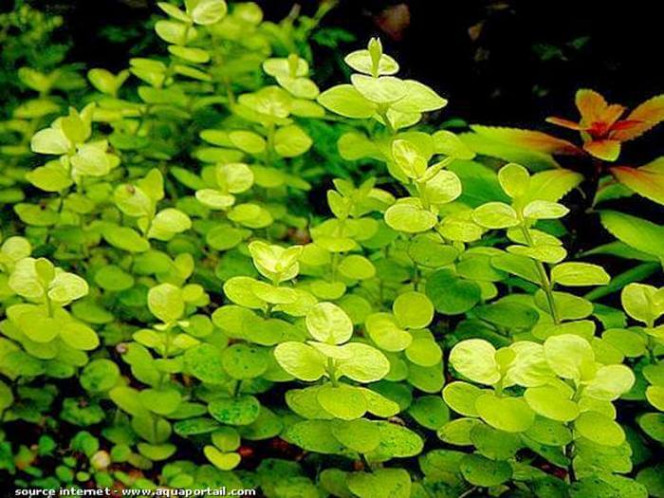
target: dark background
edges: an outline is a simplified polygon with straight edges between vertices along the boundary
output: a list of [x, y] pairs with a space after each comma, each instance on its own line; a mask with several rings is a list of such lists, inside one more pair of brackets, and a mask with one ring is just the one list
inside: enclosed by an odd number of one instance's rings
[[[534, 126], [551, 113], [575, 116], [572, 101], [575, 90], [580, 87], [590, 87], [604, 93], [610, 101], [633, 105], [661, 92], [663, 87], [661, 22], [657, 2], [638, 0], [621, 3], [590, 0], [455, 0], [340, 0], [338, 6], [324, 18], [323, 27], [341, 27], [352, 33], [356, 41], [341, 49], [345, 51], [364, 45], [370, 36], [381, 36], [387, 51], [396, 56], [407, 75], [427, 83], [449, 99], [448, 116], [459, 116], [471, 122]], [[33, 0], [28, 3], [38, 8], [65, 16], [64, 31], [74, 41], [70, 59], [118, 69], [126, 64], [127, 54], [139, 54], [145, 45], [159, 42], [145, 35], [145, 24], [157, 10], [154, 0]], [[268, 18], [276, 21], [286, 16], [295, 2], [291, 0], [258, 0]], [[318, 2], [314, 0], [301, 0], [302, 13], [314, 13]]]

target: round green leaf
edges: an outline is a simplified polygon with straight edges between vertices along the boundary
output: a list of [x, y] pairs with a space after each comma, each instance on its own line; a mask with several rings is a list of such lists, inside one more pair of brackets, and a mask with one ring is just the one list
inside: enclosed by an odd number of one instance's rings
[[417, 205], [402, 202], [392, 205], [385, 213], [385, 221], [389, 227], [395, 230], [407, 233], [415, 233], [427, 231], [435, 226], [438, 221], [437, 215]]
[[475, 401], [483, 392], [480, 388], [468, 383], [460, 381], [455, 381], [445, 386], [442, 392], [443, 399], [450, 408], [459, 414], [470, 417], [475, 417], [479, 416], [475, 407]]
[[282, 157], [295, 157], [303, 154], [310, 148], [313, 143], [312, 139], [299, 127], [295, 125], [290, 125], [279, 128], [274, 135], [274, 147], [276, 152]]
[[334, 344], [341, 344], [349, 340], [353, 332], [353, 325], [351, 320], [344, 310], [332, 303], [328, 302], [321, 302], [312, 307], [306, 316], [306, 325], [309, 332], [313, 338], [319, 341]]
[[390, 369], [390, 363], [383, 353], [370, 345], [357, 342], [353, 342], [344, 345], [339, 348], [341, 356], [336, 362], [336, 368], [339, 376], [345, 376], [359, 382], [366, 383], [375, 382], [385, 377], [388, 373]]
[[489, 229], [501, 229], [516, 226], [519, 224], [518, 216], [515, 210], [510, 206], [504, 203], [498, 202], [489, 202], [475, 209], [473, 213], [473, 220], [482, 227]]
[[176, 389], [146, 389], [139, 392], [139, 398], [145, 408], [155, 413], [162, 415], [167, 415], [175, 411], [181, 403], [181, 395]]
[[498, 173], [498, 180], [503, 190], [512, 198], [519, 197], [525, 193], [530, 183], [530, 175], [527, 169], [520, 165], [515, 163], [509, 163], [500, 169]]
[[411, 489], [412, 485], [409, 473], [405, 469], [391, 468], [381, 468], [372, 473], [358, 472], [349, 475], [347, 481], [348, 486], [355, 496], [362, 498], [391, 498], [411, 496]]
[[498, 382], [501, 378], [501, 374], [499, 366], [495, 359], [496, 351], [492, 344], [485, 340], [481, 339], [470, 339], [461, 342], [455, 345], [450, 353], [449, 361], [453, 368], [462, 375], [475, 382], [488, 385], [492, 385]]
[[544, 344], [544, 353], [547, 361], [551, 369], [559, 376], [568, 379], [573, 379], [578, 380], [585, 374], [594, 369], [594, 353], [590, 343], [586, 340], [576, 335], [568, 334], [549, 337]]
[[182, 295], [181, 289], [172, 284], [166, 283], [155, 286], [148, 291], [148, 306], [153, 315], [160, 319], [165, 323], [173, 323], [180, 319], [184, 313], [185, 305]]
[[393, 304], [393, 311], [399, 325], [404, 328], [410, 328], [417, 329], [426, 327], [433, 320], [434, 309], [432, 303], [426, 295], [418, 292], [407, 292], [398, 296]]
[[315, 381], [325, 374], [326, 357], [311, 346], [297, 342], [286, 342], [278, 345], [274, 351], [274, 356], [281, 367], [287, 372], [297, 378], [306, 381]]
[[410, 407], [408, 413], [421, 425], [431, 430], [437, 430], [449, 421], [450, 415], [448, 407], [439, 396], [433, 396], [432, 395], [419, 397]]
[[442, 170], [437, 173], [431, 179], [426, 182], [423, 193], [426, 200], [431, 203], [437, 205], [446, 204], [455, 200], [462, 194], [462, 185], [458, 176], [452, 171]]
[[117, 292], [131, 288], [134, 284], [134, 279], [131, 275], [115, 265], [108, 265], [101, 268], [95, 273], [94, 280], [101, 288], [108, 291]]
[[258, 377], [264, 373], [268, 367], [268, 363], [267, 352], [263, 349], [258, 347], [245, 344], [235, 344], [223, 350], [221, 357], [222, 366], [229, 376], [235, 379], [249, 379]]
[[574, 428], [577, 433], [593, 442], [603, 446], [620, 446], [625, 440], [625, 434], [621, 426], [611, 418], [601, 413], [594, 411], [585, 411], [574, 421]]
[[649, 386], [646, 390], [646, 397], [652, 406], [656, 408], [661, 411], [664, 411], [664, 386]]
[[475, 404], [477, 412], [481, 418], [494, 428], [508, 432], [523, 432], [529, 429], [535, 421], [535, 414], [523, 399], [517, 398], [500, 398], [491, 393], [486, 393], [478, 397]]
[[392, 352], [401, 351], [407, 348], [412, 342], [412, 335], [400, 328], [391, 314], [385, 313], [375, 313], [368, 316], [365, 324], [367, 332], [373, 341], [383, 350]]
[[2, 413], [5, 409], [9, 407], [13, 404], [14, 398], [13, 394], [11, 390], [4, 382], [0, 381], [0, 413]]
[[482, 455], [493, 460], [507, 460], [513, 457], [523, 444], [519, 435], [498, 430], [483, 424], [477, 424], [471, 430], [470, 437], [473, 444]]
[[195, 377], [204, 382], [214, 384], [221, 384], [228, 381], [229, 377], [222, 365], [221, 360], [221, 352], [216, 346], [204, 343], [197, 346], [187, 349], [184, 355], [184, 363], [188, 372]]
[[631, 389], [636, 380], [633, 372], [627, 367], [623, 365], [606, 365], [599, 368], [596, 373], [594, 378], [589, 382], [583, 392], [583, 395], [606, 401], [613, 401]]
[[234, 398], [223, 398], [212, 401], [208, 406], [208, 410], [212, 417], [223, 424], [234, 425], [248, 425], [255, 421], [259, 415], [260, 409], [260, 405], [257, 399], [252, 396], [241, 396]]
[[89, 351], [95, 349], [100, 343], [99, 338], [95, 331], [89, 327], [81, 323], [72, 321], [65, 324], [60, 331], [60, 338], [68, 345], [75, 349]]
[[480, 455], [467, 455], [460, 460], [459, 468], [464, 478], [473, 485], [485, 487], [490, 487], [497, 486], [510, 479], [512, 475], [512, 468], [507, 462], [501, 461], [494, 461]]
[[567, 262], [554, 266], [551, 272], [551, 279], [552, 283], [569, 286], [579, 286], [602, 285], [608, 284], [610, 280], [610, 276], [602, 267], [593, 264], [576, 262]]
[[56, 272], [55, 276], [49, 285], [48, 296], [51, 300], [65, 304], [82, 297], [88, 294], [89, 290], [87, 282], [82, 278], [74, 274], [65, 272]]
[[463, 313], [469, 310], [479, 302], [481, 298], [481, 287], [475, 282], [461, 278], [454, 274], [454, 272], [448, 269], [443, 269], [435, 272], [427, 279], [426, 286], [426, 293], [432, 302], [436, 310], [447, 315], [455, 315]]
[[360, 418], [366, 413], [367, 407], [367, 403], [364, 394], [356, 388], [342, 384], [337, 387], [329, 386], [325, 386], [319, 390], [316, 398], [325, 411], [337, 418], [345, 420], [351, 420]]
[[339, 262], [338, 270], [344, 277], [355, 280], [366, 280], [374, 277], [376, 273], [376, 270], [373, 264], [365, 257], [357, 255], [348, 255]]
[[357, 90], [353, 86], [348, 84], [333, 87], [321, 93], [317, 99], [320, 104], [331, 111], [346, 117], [353, 118], [367, 118], [371, 117], [375, 114], [377, 107], [374, 103], [367, 99]]
[[471, 432], [474, 427], [483, 423], [479, 420], [474, 418], [458, 418], [446, 424], [437, 431], [438, 437], [443, 441], [450, 444], [461, 446], [472, 445], [471, 436]]
[[361, 453], [367, 453], [375, 449], [380, 442], [380, 432], [376, 424], [371, 421], [364, 419], [355, 419], [353, 420], [334, 420], [331, 425], [331, 431], [333, 436], [342, 444], [352, 450]]
[[406, 356], [408, 360], [417, 365], [424, 367], [432, 367], [438, 364], [442, 358], [442, 351], [439, 345], [434, 340], [427, 338], [415, 338], [405, 351]]
[[214, 466], [223, 471], [233, 470], [241, 461], [241, 456], [237, 453], [231, 452], [225, 453], [210, 445], [206, 445], [203, 450], [206, 457]]
[[560, 390], [552, 386], [542, 386], [540, 387], [532, 387], [527, 389], [524, 394], [524, 398], [530, 407], [538, 414], [553, 420], [564, 422], [568, 422], [574, 420], [579, 414], [579, 408], [577, 404], [563, 395]]
[[101, 392], [106, 391], [114, 387], [120, 378], [120, 371], [115, 362], [107, 359], [98, 359], [91, 361], [83, 370], [80, 379], [81, 386], [88, 391], [95, 392]]

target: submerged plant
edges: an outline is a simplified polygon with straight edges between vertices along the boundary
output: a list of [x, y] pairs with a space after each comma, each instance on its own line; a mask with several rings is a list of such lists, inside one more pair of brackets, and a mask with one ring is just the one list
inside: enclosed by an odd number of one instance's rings
[[[478, 139], [420, 125], [426, 113], [443, 109], [447, 101], [425, 84], [398, 76], [399, 66], [376, 38], [344, 59], [353, 72], [348, 83], [320, 91], [307, 42], [328, 5], [311, 18], [268, 23], [255, 3], [226, 4], [223, 0], [187, 0], [184, 5], [159, 3], [165, 15], [154, 27], [167, 47], [161, 54], [132, 60], [118, 75], [96, 67], [87, 73], [92, 88], [67, 111], [49, 100], [47, 87], [31, 105], [39, 111], [18, 120], [32, 152], [2, 149], [2, 169], [14, 194], [3, 214], [0, 253], [0, 414], [0, 475], [15, 488], [252, 489], [268, 497], [583, 496], [661, 496], [662, 393], [664, 292], [650, 277], [661, 272], [663, 227], [617, 211], [602, 211], [603, 224], [624, 243], [575, 252], [574, 233], [564, 227], [573, 205], [565, 197], [582, 183], [583, 174], [562, 168], [530, 171], [516, 159], [552, 164], [552, 152], [606, 157], [618, 141], [654, 125], [660, 118], [639, 108], [621, 122], [619, 109], [584, 91], [581, 124], [555, 121], [582, 131], [581, 147], [532, 132], [514, 132], [530, 150], [478, 147]], [[640, 260], [637, 266], [611, 278], [595, 255], [607, 253]], [[474, 150], [516, 160], [493, 169], [477, 161]], [[342, 170], [318, 200], [324, 175]], [[325, 143], [338, 138], [338, 152]]]

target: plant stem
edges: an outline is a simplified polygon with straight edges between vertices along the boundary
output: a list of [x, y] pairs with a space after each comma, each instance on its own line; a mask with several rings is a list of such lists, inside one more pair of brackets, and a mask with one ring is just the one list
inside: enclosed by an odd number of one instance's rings
[[[552, 287], [545, 268], [542, 262], [536, 259], [535, 262], [540, 279], [540, 286], [546, 296], [547, 302], [554, 324], [559, 325], [560, 320], [555, 303]], [[534, 242], [528, 230], [529, 229], [522, 224], [521, 229], [525, 239], [529, 247], [534, 247]]]
[[327, 368], [329, 377], [333, 387], [338, 387], [338, 383], [337, 381], [334, 362], [333, 358], [328, 357], [327, 362]]

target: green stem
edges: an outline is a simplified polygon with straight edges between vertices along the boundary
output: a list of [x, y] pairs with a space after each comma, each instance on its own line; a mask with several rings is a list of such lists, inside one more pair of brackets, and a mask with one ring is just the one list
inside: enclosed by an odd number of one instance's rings
[[573, 442], [565, 446], [565, 455], [570, 461], [568, 468], [568, 480], [571, 485], [576, 479], [575, 473], [573, 465], [573, 451], [574, 447]]
[[329, 377], [333, 387], [338, 387], [338, 384], [336, 376], [336, 371], [333, 358], [328, 357], [327, 362], [327, 368]]
[[[547, 275], [546, 269], [541, 261], [535, 259], [535, 262], [540, 279], [540, 285], [546, 296], [548, 306], [553, 320], [556, 325], [560, 324], [560, 320], [556, 306], [551, 283]], [[521, 229], [525, 239], [529, 247], [534, 247], [534, 242], [528, 230], [528, 228], [522, 225]]]
[[275, 134], [276, 131], [274, 123], [270, 123], [268, 126], [267, 135], [267, 141], [265, 153], [266, 157], [266, 166], [272, 166], [272, 162], [274, 154], [273, 155], [274, 150]]
[[386, 127], [388, 131], [391, 135], [395, 135], [396, 131], [392, 124], [387, 115], [387, 111], [380, 111], [378, 114], [382, 117]]
[[[648, 354], [649, 361], [653, 364], [657, 364], [657, 358], [655, 354], [655, 349], [657, 345], [654, 337], [648, 334], [647, 346]], [[655, 322], [654, 318], [650, 318], [647, 321], [646, 326], [649, 330], [655, 327]]]
[[478, 487], [474, 486], [472, 487], [461, 494], [460, 494], [458, 498], [465, 498], [471, 495], [472, 494], [476, 491], [477, 491]]
[[53, 313], [54, 311], [51, 299], [46, 294], [46, 302], [47, 306], [48, 314], [49, 317], [53, 317]]

